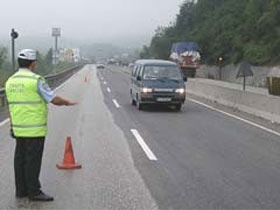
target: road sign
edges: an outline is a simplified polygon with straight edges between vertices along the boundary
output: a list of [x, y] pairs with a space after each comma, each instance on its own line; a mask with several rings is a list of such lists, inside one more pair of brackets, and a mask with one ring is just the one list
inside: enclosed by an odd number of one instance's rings
[[13, 29], [12, 28], [11, 34], [10, 34], [12, 38], [12, 66], [14, 72], [15, 70], [15, 39], [17, 39], [19, 35], [18, 32], [17, 32]]
[[52, 28], [52, 36], [56, 37], [60, 37], [61, 35], [61, 28]]
[[18, 32], [17, 32], [13, 29], [12, 28], [11, 37], [14, 39], [18, 38], [19, 35]]
[[236, 78], [243, 77], [243, 89], [245, 92], [246, 81], [246, 77], [251, 76], [253, 76], [254, 75], [252, 69], [251, 70], [251, 65], [247, 62], [242, 62], [239, 67], [238, 74], [237, 72]]
[[246, 62], [242, 62], [239, 67], [238, 74], [237, 72], [236, 78], [243, 77], [253, 76], [254, 75], [250, 64]]
[[52, 28], [52, 35], [55, 39], [55, 43], [54, 56], [53, 63], [56, 64], [58, 63], [58, 37], [62, 36], [61, 35], [61, 28]]

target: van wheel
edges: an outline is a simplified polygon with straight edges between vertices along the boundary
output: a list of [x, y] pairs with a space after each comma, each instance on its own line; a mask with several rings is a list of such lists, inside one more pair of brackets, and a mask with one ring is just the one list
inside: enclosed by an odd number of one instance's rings
[[131, 88], [130, 90], [130, 101], [131, 105], [134, 105], [132, 106], [136, 105], [136, 102], [133, 97], [132, 90]]
[[177, 104], [179, 105], [175, 105], [175, 110], [179, 112], [181, 110], [182, 106], [182, 104]]
[[135, 106], [136, 104], [135, 100], [131, 97], [131, 105]]
[[143, 104], [139, 102], [141, 101], [137, 100], [136, 105], [138, 110], [142, 110], [143, 108]]

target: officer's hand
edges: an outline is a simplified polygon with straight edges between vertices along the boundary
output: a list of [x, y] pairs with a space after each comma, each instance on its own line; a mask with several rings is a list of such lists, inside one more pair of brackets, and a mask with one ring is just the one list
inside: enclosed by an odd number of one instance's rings
[[66, 105], [67, 106], [73, 106], [78, 104], [79, 103], [75, 102], [68, 101]]
[[75, 102], [70, 101], [58, 96], [57, 96], [50, 102], [53, 104], [59, 106], [72, 106], [78, 104]]

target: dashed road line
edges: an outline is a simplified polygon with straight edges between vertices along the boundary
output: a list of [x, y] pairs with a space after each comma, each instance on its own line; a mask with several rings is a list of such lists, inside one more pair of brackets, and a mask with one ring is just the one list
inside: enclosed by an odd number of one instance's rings
[[120, 106], [117, 101], [118, 100], [114, 99], [112, 100], [114, 104], [116, 107], [116, 108], [120, 108]]
[[205, 104], [201, 102], [190, 98], [186, 98], [186, 99], [195, 103], [203, 106], [214, 111], [221, 113], [225, 115], [241, 121], [245, 123], [249, 124], [253, 126], [261, 129], [268, 132], [278, 136], [280, 136], [280, 133], [271, 129], [267, 128], [263, 126], [250, 121], [239, 117], [235, 115], [228, 113], [213, 107], [209, 105]]
[[105, 85], [108, 83], [105, 81], [102, 83]]
[[111, 93], [111, 90], [108, 86], [107, 88], [107, 92]]
[[157, 159], [153, 152], [151, 150], [145, 142], [144, 140], [136, 129], [131, 129], [132, 134], [133, 134], [137, 141], [140, 145], [145, 153], [149, 159], [153, 161], [157, 161]]

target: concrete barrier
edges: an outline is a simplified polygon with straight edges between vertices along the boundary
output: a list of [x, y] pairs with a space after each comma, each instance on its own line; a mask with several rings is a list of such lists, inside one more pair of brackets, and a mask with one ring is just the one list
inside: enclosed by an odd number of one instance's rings
[[[252, 77], [248, 77], [246, 80], [246, 84], [251, 86], [258, 87], [267, 87], [267, 83], [266, 79], [268, 75], [270, 72], [274, 67], [268, 66], [251, 66], [254, 76]], [[243, 78], [236, 78], [237, 72], [238, 74], [239, 65], [227, 65], [222, 68], [221, 72], [222, 80], [228, 82], [232, 83], [241, 84], [243, 83]], [[196, 77], [201, 78], [215, 79], [219, 79], [219, 67], [215, 66], [201, 65], [200, 69], [197, 70], [197, 72]]]
[[200, 79], [188, 79], [186, 87], [188, 93], [202, 97], [207, 99], [213, 102], [216, 102], [223, 105], [228, 106], [241, 111], [275, 122], [280, 123], [280, 97], [270, 95], [261, 89], [258, 91], [250, 90], [252, 91], [245, 91], [239, 90], [235, 87], [230, 84], [231, 83], [225, 84], [227, 83], [216, 82], [212, 80]]

